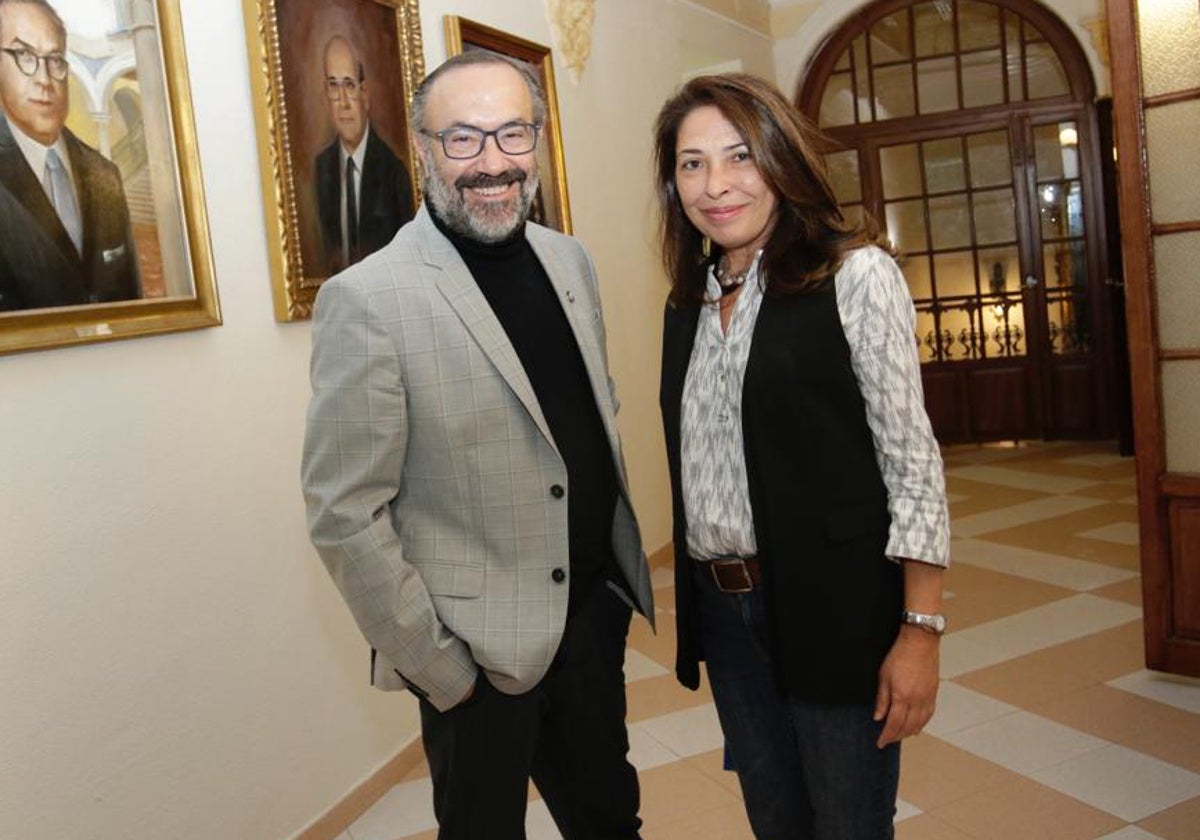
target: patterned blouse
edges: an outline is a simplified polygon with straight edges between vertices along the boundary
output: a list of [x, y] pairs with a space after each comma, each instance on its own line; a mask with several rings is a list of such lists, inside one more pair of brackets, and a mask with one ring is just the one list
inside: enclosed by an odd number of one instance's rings
[[[867, 419], [888, 498], [891, 524], [886, 552], [891, 559], [912, 559], [940, 566], [949, 564], [949, 526], [941, 457], [924, 407], [917, 349], [913, 339], [915, 311], [903, 276], [891, 256], [878, 247], [866, 246], [848, 253], [834, 278], [838, 311], [850, 349], [852, 366], [865, 402]], [[755, 325], [763, 298], [756, 257], [743, 289], [734, 304], [727, 334], [722, 334], [719, 308], [720, 288], [710, 269], [707, 292], [714, 302], [702, 308], [684, 388], [682, 406], [682, 479], [688, 555], [701, 559], [754, 556], [757, 552], [744, 455], [741, 419], [742, 386]]]

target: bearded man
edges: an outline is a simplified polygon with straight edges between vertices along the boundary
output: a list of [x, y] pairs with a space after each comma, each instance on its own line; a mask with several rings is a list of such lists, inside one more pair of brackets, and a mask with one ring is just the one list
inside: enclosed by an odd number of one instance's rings
[[621, 455], [596, 276], [590, 258], [578, 241], [526, 221], [538, 184], [534, 151], [546, 112], [538, 83], [523, 64], [479, 50], [454, 57], [430, 74], [416, 92], [410, 121], [427, 193], [417, 214], [390, 243], [323, 285], [315, 304], [311, 377], [313, 388], [302, 468], [310, 531], [314, 544], [372, 649], [372, 682], [383, 689], [407, 688], [419, 697], [423, 742], [430, 767], [440, 838], [522, 838], [529, 779], [537, 785], [564, 838], [636, 838], [639, 832], [637, 775], [627, 759], [623, 658], [632, 609], [653, 617], [652, 592]]

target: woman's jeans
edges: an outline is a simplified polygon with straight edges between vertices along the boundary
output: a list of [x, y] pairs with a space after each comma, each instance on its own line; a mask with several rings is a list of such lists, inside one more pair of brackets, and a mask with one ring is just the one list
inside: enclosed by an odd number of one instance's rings
[[[804, 701], [784, 694], [778, 686], [768, 652], [764, 588], [758, 586], [744, 595], [719, 591], [708, 570], [694, 560], [693, 572], [706, 666], [727, 748], [738, 775], [751, 826], [758, 840], [892, 840], [901, 751], [897, 742], [881, 750], [875, 744], [883, 725], [872, 720], [872, 704], [832, 705]], [[822, 633], [816, 625], [810, 632]]]

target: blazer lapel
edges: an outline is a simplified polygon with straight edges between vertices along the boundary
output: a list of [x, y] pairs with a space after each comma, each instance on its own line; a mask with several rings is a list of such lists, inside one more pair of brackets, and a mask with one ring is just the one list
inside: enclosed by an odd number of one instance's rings
[[688, 368], [697, 331], [700, 312], [700, 306], [689, 306], [676, 309], [669, 303], [665, 320], [663, 357], [661, 402], [664, 412], [671, 412], [665, 419], [678, 441], [680, 432], [682, 396]]
[[[55, 245], [67, 261], [78, 267], [81, 263], [81, 259], [39, 180], [29, 165], [11, 133], [5, 118], [0, 114], [0, 181], [26, 210], [45, 234]], [[73, 154], [71, 167], [75, 168], [77, 182], [82, 181]], [[79, 195], [81, 210], [83, 203]]]
[[461, 320], [480, 348], [514, 392], [549, 443], [555, 447], [553, 438], [530, 382], [508, 337], [457, 251], [434, 226], [423, 204], [413, 222], [420, 227], [419, 246], [426, 264], [439, 271], [436, 282], [439, 291]]

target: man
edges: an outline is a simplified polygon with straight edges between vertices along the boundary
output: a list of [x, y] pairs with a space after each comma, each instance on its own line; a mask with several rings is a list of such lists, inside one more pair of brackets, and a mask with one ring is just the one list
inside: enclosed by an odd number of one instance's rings
[[129, 300], [141, 297], [141, 288], [127, 205], [118, 168], [63, 127], [69, 109], [65, 24], [46, 0], [0, 0], [0, 103], [4, 109], [0, 125], [0, 310], [19, 310]]
[[334, 36], [327, 42], [324, 53], [325, 91], [336, 136], [333, 142], [318, 155], [315, 166], [317, 200], [327, 271], [332, 274], [356, 262], [389, 242], [399, 228], [413, 216], [413, 200], [409, 174], [405, 166], [388, 145], [369, 125], [369, 93], [363, 65], [350, 43], [343, 36]]
[[637, 838], [637, 775], [628, 761], [622, 664], [632, 605], [652, 617], [652, 595], [620, 452], [596, 278], [590, 259], [577, 241], [526, 221], [538, 182], [534, 149], [546, 109], [536, 82], [524, 67], [502, 56], [479, 51], [456, 56], [433, 72], [417, 90], [410, 118], [427, 191], [424, 205], [389, 245], [324, 285], [316, 301], [310, 410], [302, 471], [312, 539], [375, 653], [372, 676], [380, 688], [408, 687], [420, 697], [423, 739], [431, 771], [440, 838], [522, 838], [528, 779], [535, 781], [565, 838]]

